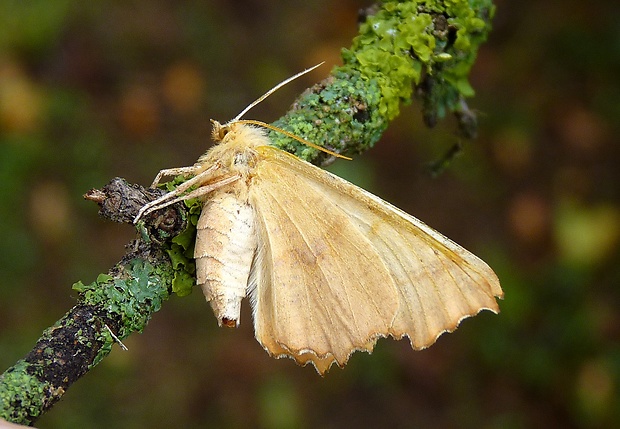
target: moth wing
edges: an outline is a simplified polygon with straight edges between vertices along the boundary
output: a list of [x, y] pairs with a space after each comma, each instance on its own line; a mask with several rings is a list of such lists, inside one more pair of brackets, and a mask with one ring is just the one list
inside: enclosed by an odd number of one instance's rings
[[311, 361], [322, 375], [335, 361], [342, 367], [354, 350], [371, 351], [378, 338], [390, 335], [396, 338], [409, 337], [413, 348], [420, 349], [431, 345], [441, 333], [454, 330], [463, 318], [474, 315], [483, 309], [499, 312], [495, 297], [503, 296], [497, 276], [483, 261], [415, 218], [368, 192], [334, 175], [273, 147], [257, 147], [259, 157], [250, 188], [250, 202], [255, 209], [258, 235], [258, 251], [253, 270], [251, 296], [253, 307], [256, 338], [272, 356], [292, 356], [300, 365]]
[[[324, 373], [334, 361], [343, 366], [353, 350], [371, 350], [377, 337], [386, 334], [385, 328], [391, 325], [398, 308], [398, 294], [387, 268], [383, 264], [372, 243], [359, 228], [352, 224], [348, 213], [338, 208], [338, 201], [323, 194], [311, 176], [312, 170], [294, 169], [281, 161], [275, 149], [263, 150], [262, 146], [259, 150], [266, 160], [259, 162], [250, 191], [250, 202], [255, 210], [258, 238], [258, 251], [253, 274], [257, 285], [250, 295], [253, 303], [256, 338], [272, 356], [292, 356], [300, 365], [311, 361], [320, 373]], [[296, 163], [302, 162], [294, 158], [289, 162]]]

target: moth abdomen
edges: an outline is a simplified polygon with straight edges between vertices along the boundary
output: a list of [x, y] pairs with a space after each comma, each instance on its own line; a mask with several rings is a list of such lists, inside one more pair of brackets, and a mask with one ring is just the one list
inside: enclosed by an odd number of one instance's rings
[[195, 254], [197, 273], [197, 282], [201, 287], [215, 314], [220, 325], [234, 327], [239, 324], [241, 301], [246, 296], [249, 275], [257, 244], [254, 228], [254, 213], [252, 207], [235, 193], [220, 192], [208, 200], [203, 208], [197, 227], [197, 238], [195, 248]]

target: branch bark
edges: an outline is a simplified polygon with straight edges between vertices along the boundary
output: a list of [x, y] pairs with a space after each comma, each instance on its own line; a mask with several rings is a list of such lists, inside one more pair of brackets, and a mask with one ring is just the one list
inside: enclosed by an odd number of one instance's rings
[[[329, 77], [305, 91], [293, 105], [290, 111], [273, 124], [307, 140], [345, 154], [362, 153], [377, 142], [391, 120], [398, 115], [400, 103], [409, 103], [414, 92], [421, 99], [426, 123], [431, 126], [448, 112], [456, 114], [464, 137], [475, 135], [475, 117], [466, 109], [465, 98], [474, 94], [466, 79], [480, 45], [487, 37], [494, 8], [490, 0], [446, 0], [442, 1], [385, 1], [363, 12], [358, 35], [343, 53], [344, 66], [334, 68]], [[129, 244], [127, 253], [117, 265], [90, 285], [79, 282], [73, 287], [80, 292], [78, 303], [62, 318], [44, 332], [30, 353], [0, 376], [0, 417], [15, 423], [31, 424], [61, 398], [70, 385], [95, 366], [109, 353], [114, 343], [143, 330], [153, 313], [159, 310], [171, 293], [186, 294], [193, 283], [194, 268], [191, 254], [199, 205], [187, 206], [181, 203], [150, 215], [138, 227], [138, 238]], [[100, 191], [92, 190], [84, 197], [99, 203], [101, 215], [117, 222], [131, 222], [141, 206], [163, 192], [132, 185], [121, 179], [114, 179]], [[271, 133], [274, 145], [318, 165], [330, 162], [330, 156], [278, 133]]]

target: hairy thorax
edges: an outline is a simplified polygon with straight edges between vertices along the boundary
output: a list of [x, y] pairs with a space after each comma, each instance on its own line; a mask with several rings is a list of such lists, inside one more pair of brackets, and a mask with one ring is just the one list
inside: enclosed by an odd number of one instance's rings
[[237, 174], [246, 180], [249, 179], [257, 163], [257, 153], [255, 149], [260, 146], [265, 146], [271, 144], [263, 129], [257, 128], [250, 125], [236, 123], [222, 126], [216, 123], [213, 135], [216, 145], [204, 154], [197, 162], [209, 165], [216, 164], [220, 166], [222, 175], [233, 175]]

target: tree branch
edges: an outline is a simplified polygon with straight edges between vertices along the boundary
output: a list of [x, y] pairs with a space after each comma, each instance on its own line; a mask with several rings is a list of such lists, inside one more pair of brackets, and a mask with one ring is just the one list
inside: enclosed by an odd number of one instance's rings
[[[342, 50], [344, 65], [333, 69], [329, 77], [303, 93], [288, 113], [273, 124], [303, 138], [341, 153], [354, 154], [365, 151], [376, 143], [391, 120], [398, 115], [400, 103], [410, 103], [413, 92], [421, 99], [426, 123], [431, 126], [448, 112], [456, 113], [464, 136], [475, 135], [475, 117], [467, 110], [464, 99], [474, 94], [466, 79], [480, 44], [486, 39], [494, 9], [490, 0], [447, 0], [443, 1], [385, 1], [363, 13], [358, 35], [353, 41], [351, 48]], [[138, 227], [138, 238], [129, 244], [127, 253], [117, 265], [90, 285], [79, 282], [73, 287], [81, 293], [78, 302], [62, 319], [45, 331], [31, 352], [0, 376], [0, 417], [15, 423], [31, 424], [62, 397], [69, 386], [107, 356], [114, 343], [143, 330], [152, 315], [172, 293], [186, 294], [193, 284], [194, 266], [191, 257], [199, 203], [187, 205], [181, 203], [148, 215]], [[114, 179], [100, 191], [92, 190], [84, 197], [99, 203], [101, 215], [117, 222], [131, 222], [141, 206], [161, 195], [161, 191], [128, 184], [121, 179]], [[273, 144], [315, 164], [331, 162], [330, 156], [278, 133], [270, 133]]]

